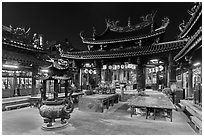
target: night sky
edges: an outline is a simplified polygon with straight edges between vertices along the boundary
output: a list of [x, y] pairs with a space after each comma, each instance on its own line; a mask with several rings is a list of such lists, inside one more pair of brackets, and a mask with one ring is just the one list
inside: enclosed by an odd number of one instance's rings
[[66, 37], [72, 44], [74, 48], [81, 49], [86, 49], [81, 40], [79, 34], [82, 31], [84, 31], [84, 35], [91, 36], [94, 25], [98, 34], [102, 33], [106, 27], [105, 19], [115, 20], [113, 21], [119, 20], [119, 26], [127, 26], [128, 18], [130, 16], [131, 24], [133, 25], [141, 22], [140, 17], [154, 11], [157, 11], [155, 18], [155, 21], [160, 27], [161, 21], [164, 17], [169, 17], [170, 23], [167, 28], [165, 36], [163, 41], [175, 40], [180, 31], [178, 27], [180, 23], [184, 20], [187, 22], [190, 18], [190, 15], [186, 12], [193, 7], [194, 3], [186, 2], [180, 2], [182, 3], [174, 2], [170, 3], [164, 2], [165, 3], [155, 2], [147, 2], [143, 3], [139, 2], [98, 2], [94, 3], [90, 2], [75, 2], [77, 3], [69, 2], [37, 2], [26, 2], [28, 3], [18, 2], [15, 3], [11, 2], [2, 2], [2, 24], [7, 26], [12, 25], [14, 28], [19, 27], [23, 27], [27, 28], [31, 27], [30, 34], [36, 33], [44, 35], [45, 40], [52, 41], [56, 40], [61, 41], [65, 41]]

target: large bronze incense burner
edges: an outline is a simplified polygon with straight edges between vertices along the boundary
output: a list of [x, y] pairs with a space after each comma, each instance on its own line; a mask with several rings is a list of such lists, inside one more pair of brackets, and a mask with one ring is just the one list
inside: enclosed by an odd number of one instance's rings
[[44, 120], [44, 124], [42, 126], [43, 129], [51, 129], [63, 127], [67, 125], [68, 124], [67, 120], [70, 119], [70, 113], [72, 113], [74, 108], [74, 106], [73, 101], [71, 96], [73, 92], [74, 91], [72, 91], [67, 98], [63, 99], [49, 99], [47, 100], [42, 102], [42, 106], [40, 107], [39, 108], [40, 115], [42, 116]]

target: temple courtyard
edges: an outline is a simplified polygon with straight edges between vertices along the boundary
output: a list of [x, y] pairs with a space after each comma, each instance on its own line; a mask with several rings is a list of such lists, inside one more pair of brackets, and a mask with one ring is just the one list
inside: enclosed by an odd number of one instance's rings
[[145, 115], [141, 110], [141, 114], [130, 116], [130, 109], [126, 102], [120, 102], [109, 108], [104, 110], [104, 113], [94, 112], [88, 112], [79, 110], [77, 104], [76, 105], [74, 110], [71, 114], [71, 118], [69, 120], [69, 125], [63, 128], [50, 131], [46, 131], [41, 129], [42, 123], [43, 125], [43, 120], [39, 113], [38, 108], [34, 107], [33, 108], [29, 107], [8, 111], [2, 112], [2, 134], [5, 135], [196, 135], [196, 133], [189, 124], [189, 121], [186, 115], [180, 110], [173, 110], [173, 120], [171, 123], [169, 118], [163, 117], [158, 117], [154, 120], [152, 115], [146, 120]]

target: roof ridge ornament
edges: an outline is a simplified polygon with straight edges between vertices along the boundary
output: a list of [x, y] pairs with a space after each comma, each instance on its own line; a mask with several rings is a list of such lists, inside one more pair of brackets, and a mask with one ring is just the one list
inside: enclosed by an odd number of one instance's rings
[[93, 40], [95, 40], [96, 32], [96, 30], [94, 26], [93, 29], [93, 33], [92, 37], [93, 35]]
[[162, 21], [162, 23], [161, 27], [166, 28], [170, 22], [170, 19], [167, 17], [165, 17]]
[[139, 18], [141, 18], [143, 22], [153, 22], [154, 21], [154, 17], [155, 17], [157, 11], [153, 12], [149, 14], [147, 14], [146, 16], [142, 16]]
[[110, 28], [114, 27], [118, 27], [119, 20], [118, 22], [118, 20], [114, 21], [110, 21], [110, 19], [105, 19], [107, 27], [112, 27]]
[[84, 39], [84, 37], [82, 35], [83, 31], [81, 31], [80, 33], [80, 37], [83, 41]]
[[129, 16], [128, 21], [128, 22], [127, 26], [124, 27], [118, 26], [119, 21], [118, 20], [116, 21], [110, 21], [109, 19], [105, 19], [106, 24], [107, 28], [111, 30], [111, 31], [118, 32], [129, 32], [144, 28], [145, 27], [151, 25], [149, 24], [153, 24], [154, 20], [154, 18], [156, 14], [157, 11], [154, 12], [150, 13], [152, 14], [148, 14], [145, 16], [139, 17], [142, 18], [143, 22], [139, 23], [135, 25], [131, 25], [130, 18]]
[[131, 27], [130, 15], [128, 18], [128, 27]]
[[164, 17], [164, 19], [162, 19], [162, 25], [158, 28], [154, 31], [157, 31], [161, 29], [165, 29], [168, 25], [170, 23], [170, 19], [168, 17]]
[[179, 25], [179, 29], [182, 33], [184, 29], [186, 25], [185, 26], [185, 21], [183, 20], [181, 24]]
[[190, 14], [192, 16], [196, 13], [197, 7], [196, 3], [190, 10], [187, 10], [188, 14]]
[[[181, 32], [178, 37], [178, 38], [182, 38], [186, 36], [189, 31], [195, 23], [195, 21], [196, 23], [201, 15], [202, 17], [202, 8], [201, 10], [202, 3], [198, 2], [193, 2], [196, 4], [190, 9], [192, 10], [187, 10], [188, 14], [192, 15], [191, 16], [189, 20], [185, 23], [184, 20], [179, 26], [179, 28]], [[198, 16], [195, 15], [198, 13]]]
[[14, 34], [21, 35], [29, 35], [30, 27], [26, 30], [24, 29], [26, 28], [22, 28], [18, 27], [14, 29], [11, 25], [9, 26], [11, 30]]

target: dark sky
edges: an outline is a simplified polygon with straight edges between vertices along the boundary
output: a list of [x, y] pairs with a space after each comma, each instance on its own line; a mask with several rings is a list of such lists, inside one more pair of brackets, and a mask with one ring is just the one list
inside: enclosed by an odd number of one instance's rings
[[12, 25], [14, 28], [19, 27], [24, 27], [26, 28], [31, 27], [31, 34], [35, 32], [40, 34], [44, 34], [44, 39], [50, 41], [55, 40], [64, 41], [66, 37], [72, 44], [75, 48], [80, 49], [86, 49], [79, 36], [80, 31], [84, 31], [84, 34], [88, 35], [92, 34], [93, 26], [95, 27], [97, 33], [101, 33], [106, 29], [105, 19], [116, 20], [120, 21], [119, 26], [126, 26], [129, 16], [131, 20], [131, 24], [139, 23], [141, 21], [140, 16], [142, 16], [157, 10], [155, 20], [160, 26], [161, 20], [165, 17], [169, 17], [170, 23], [167, 29], [164, 40], [166, 41], [171, 40], [175, 40], [176, 37], [180, 32], [178, 27], [182, 20], [189, 21], [190, 16], [186, 11], [192, 7], [193, 7], [194, 3], [185, 2], [173, 2], [169, 3], [165, 2], [164, 3], [158, 2], [144, 2], [146, 3], [138, 2], [98, 2], [94, 3], [90, 2], [75, 2], [77, 3], [69, 2], [34, 2], [36, 3], [30, 2], [25, 3], [21, 2], [12, 3], [14, 2], [2, 2], [2, 24], [7, 26]]

